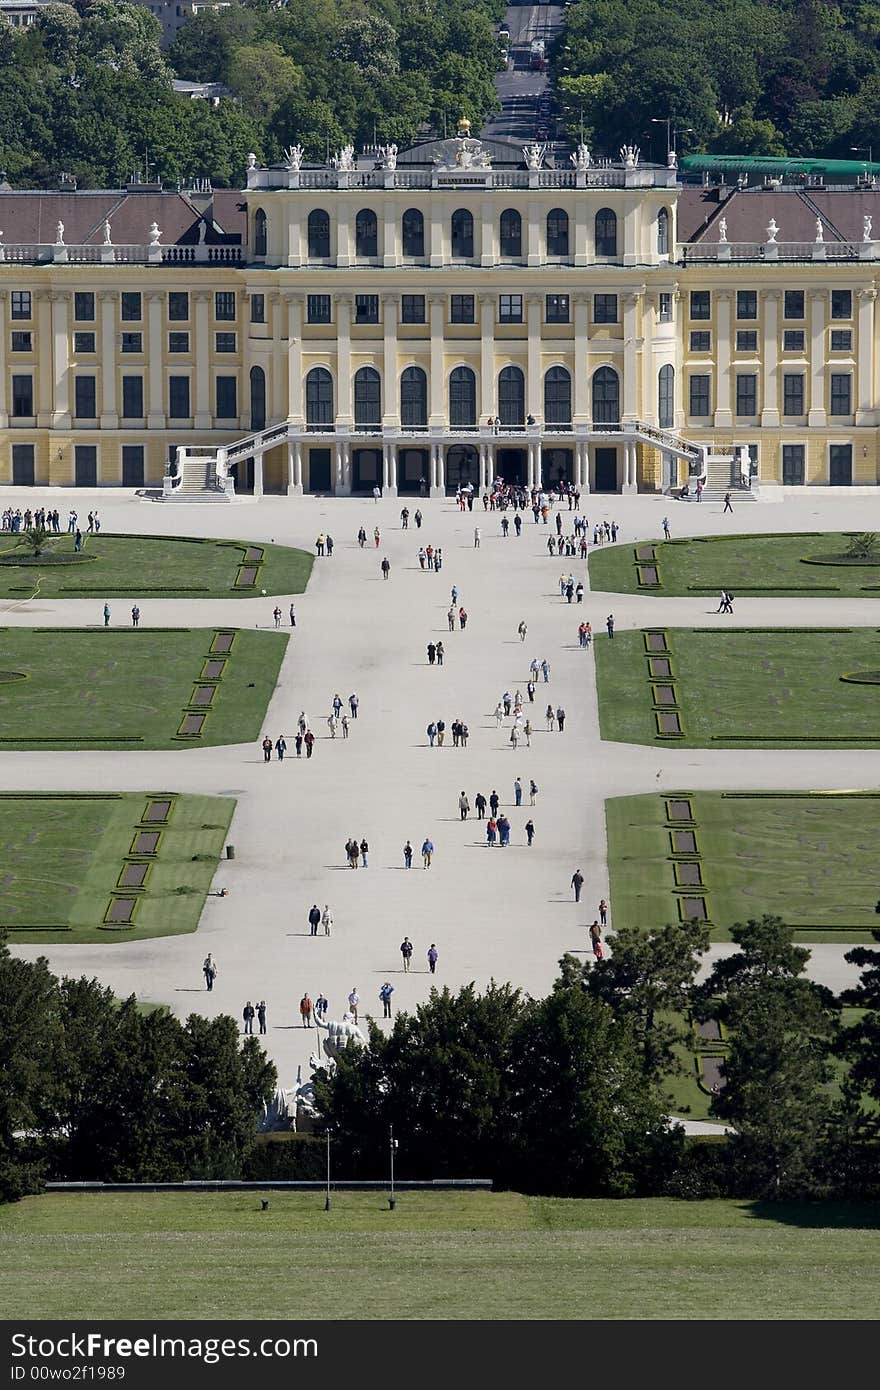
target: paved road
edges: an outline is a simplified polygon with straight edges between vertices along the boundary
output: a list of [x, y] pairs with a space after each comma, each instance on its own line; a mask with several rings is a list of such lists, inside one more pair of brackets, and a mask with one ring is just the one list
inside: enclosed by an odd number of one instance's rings
[[[255, 745], [148, 753], [0, 753], [2, 789], [172, 789], [238, 797], [231, 833], [238, 857], [219, 866], [214, 887], [228, 886], [228, 898], [209, 898], [198, 934], [134, 943], [17, 947], [25, 957], [45, 953], [56, 971], [95, 974], [118, 992], [166, 1002], [182, 1017], [189, 1011], [240, 1013], [246, 998], [268, 1000], [270, 1027], [266, 1042], [286, 1084], [307, 1061], [316, 1039], [298, 1026], [297, 1003], [304, 989], [329, 995], [331, 1017], [340, 1017], [350, 988], [357, 986], [365, 1009], [379, 1015], [377, 991], [386, 978], [395, 985], [394, 1008], [416, 1006], [432, 985], [510, 979], [536, 994], [548, 989], [563, 951], [586, 952], [586, 929], [600, 897], [608, 895], [603, 802], [607, 796], [671, 790], [874, 787], [880, 785], [880, 751], [711, 751], [628, 746], [599, 740], [592, 658], [575, 641], [581, 615], [598, 628], [611, 608], [621, 628], [655, 621], [711, 623], [704, 600], [588, 595], [581, 611], [558, 599], [559, 561], [546, 555], [546, 529], [526, 522], [521, 540], [501, 538], [497, 514], [460, 514], [452, 501], [422, 501], [423, 529], [400, 530], [400, 502], [308, 498], [180, 508], [98, 493], [105, 530], [232, 536], [310, 546], [317, 532], [330, 530], [337, 544], [333, 558], [317, 561], [308, 593], [296, 600], [298, 622], [265, 727], [289, 736], [303, 707], [320, 735], [313, 759], [265, 765]], [[715, 506], [690, 507], [648, 497], [587, 499], [589, 519], [616, 518], [626, 541], [658, 536], [660, 516], [669, 511], [676, 535], [740, 528], [769, 531], [841, 528], [863, 526], [864, 500], [808, 497], [784, 507], [753, 506], [731, 520]], [[564, 734], [544, 732], [539, 714], [532, 749], [514, 752], [490, 713], [505, 688], [525, 690], [532, 655], [551, 661], [551, 683], [538, 689], [535, 710], [560, 701], [569, 713]], [[880, 627], [880, 600], [752, 600], [737, 601], [736, 624], [834, 622]], [[234, 623], [270, 627], [274, 598], [262, 600], [142, 600], [143, 623], [153, 625]], [[0, 604], [0, 623], [50, 625], [100, 623], [103, 600]], [[514, 827], [509, 853], [486, 847], [481, 825], [458, 818], [457, 796], [497, 788]], [[335, 691], [360, 695], [360, 715], [348, 741], [331, 741], [321, 723]], [[424, 727], [439, 716], [465, 719], [472, 731], [468, 750], [428, 748]], [[813, 946], [812, 972], [836, 988], [854, 978], [837, 946]], [[535, 845], [527, 849], [522, 829], [530, 808], [512, 808], [514, 777], [539, 783]], [[336, 919], [333, 937], [310, 939], [306, 917], [311, 903], [330, 903]], [[350, 835], [366, 836], [372, 849], [368, 870], [345, 868], [343, 845]], [[438, 576], [419, 571], [416, 548], [427, 541], [442, 545], [446, 563]], [[470, 614], [466, 632], [448, 633], [446, 614], [453, 582]], [[200, 965], [211, 949], [221, 969], [213, 994], [204, 992]], [[382, 528], [382, 548], [360, 550], [354, 540], [359, 525]], [[442, 669], [427, 666], [424, 644], [442, 635], [448, 653]], [[414, 972], [404, 977], [397, 947], [406, 932], [415, 944]], [[587, 878], [582, 904], [575, 908], [567, 885], [576, 866]], [[418, 849], [426, 834], [436, 843], [435, 863], [427, 872], [419, 866]], [[436, 980], [428, 975], [425, 953], [433, 940], [441, 953]], [[416, 868], [403, 869], [402, 846], [408, 836], [416, 849]], [[388, 553], [391, 580], [382, 582], [378, 557]], [[526, 644], [516, 638], [520, 618], [529, 624]], [[480, 550], [472, 545], [475, 522], [484, 532]], [[95, 500], [86, 492], [76, 499], [84, 512]], [[22, 489], [8, 499], [34, 502]]]
[[496, 86], [502, 105], [502, 111], [482, 128], [482, 137], [500, 136], [533, 141], [538, 133], [540, 99], [549, 89], [549, 72], [534, 72], [529, 69], [529, 50], [531, 39], [538, 37], [546, 37], [548, 49], [551, 40], [562, 26], [563, 7], [555, 5], [510, 5], [506, 12], [506, 25], [511, 33], [509, 70], [496, 77]]

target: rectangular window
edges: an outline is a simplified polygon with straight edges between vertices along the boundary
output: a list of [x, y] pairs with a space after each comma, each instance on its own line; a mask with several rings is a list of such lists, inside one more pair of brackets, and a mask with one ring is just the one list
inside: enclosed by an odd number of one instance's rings
[[568, 323], [570, 319], [570, 300], [568, 294], [551, 294], [545, 296], [545, 314], [547, 323]]
[[331, 296], [326, 294], [307, 295], [307, 322], [328, 324], [332, 321], [331, 316]]
[[737, 330], [736, 337], [736, 350], [740, 352], [748, 352], [753, 353], [757, 351], [757, 332], [754, 330]]
[[711, 319], [711, 299], [709, 291], [690, 291], [690, 319], [697, 321]]
[[123, 332], [121, 336], [121, 351], [124, 353], [142, 353], [142, 334], [139, 332]]
[[711, 348], [711, 332], [704, 330], [693, 330], [690, 334], [690, 351], [698, 353], [709, 352]]
[[144, 447], [140, 445], [122, 445], [122, 485], [126, 487], [138, 487], [143, 486], [145, 480], [144, 473]]
[[97, 419], [96, 394], [96, 378], [92, 376], [77, 376], [75, 380], [74, 393], [74, 413], [76, 418], [83, 419]]
[[12, 444], [12, 485], [27, 486], [35, 485], [35, 447], [30, 444]]
[[757, 292], [750, 290], [739, 290], [736, 296], [736, 317], [740, 320], [753, 320], [757, 318]]
[[175, 322], [187, 322], [189, 318], [189, 292], [179, 291], [168, 293], [168, 320]]
[[189, 333], [186, 331], [171, 331], [168, 336], [169, 345], [168, 347], [169, 353], [187, 353], [189, 350]]
[[32, 417], [34, 413], [33, 408], [33, 377], [29, 375], [12, 375], [12, 414], [14, 418]]
[[368, 324], [375, 324], [379, 322], [379, 300], [378, 295], [355, 295], [355, 323]]
[[782, 454], [782, 485], [795, 486], [803, 485], [805, 481], [805, 445], [783, 445]]
[[784, 294], [784, 318], [788, 320], [802, 320], [805, 316], [805, 295], [803, 290], [786, 290]]
[[215, 416], [220, 419], [232, 419], [237, 417], [237, 378], [233, 376], [217, 376], [215, 386], [216, 405]]
[[835, 320], [848, 319], [852, 317], [852, 294], [850, 290], [831, 290], [831, 318]]
[[499, 298], [499, 323], [522, 323], [523, 306], [521, 294], [501, 294]]
[[618, 321], [617, 298], [616, 294], [595, 294], [593, 298], [593, 322], [597, 324], [615, 323]]
[[11, 292], [11, 319], [16, 320], [30, 320], [32, 316], [32, 300], [30, 291], [15, 291]]
[[121, 320], [133, 322], [142, 320], [142, 297], [140, 292], [121, 292]]
[[753, 374], [739, 374], [736, 378], [736, 415], [742, 417], [753, 417], [757, 412], [757, 376]]
[[832, 373], [830, 379], [830, 414], [834, 416], [849, 416], [852, 412], [852, 376], [848, 373]]
[[805, 335], [803, 330], [785, 330], [783, 336], [783, 350], [787, 352], [803, 352], [805, 349]]
[[250, 319], [251, 323], [265, 323], [265, 297], [263, 293], [250, 295]]
[[74, 333], [74, 350], [75, 354], [83, 355], [96, 353], [96, 337], [95, 332], [83, 331]]
[[218, 354], [223, 353], [235, 353], [236, 349], [236, 334], [233, 332], [218, 332], [215, 336], [215, 349]]
[[831, 351], [851, 352], [852, 348], [852, 331], [848, 329], [839, 330], [831, 330]]
[[74, 320], [80, 322], [95, 322], [95, 296], [93, 292], [74, 292]]
[[788, 416], [802, 416], [805, 412], [804, 386], [805, 380], [803, 373], [783, 375], [783, 415]]
[[450, 323], [469, 324], [475, 322], [475, 301], [473, 295], [452, 294], [450, 308]]
[[215, 292], [215, 320], [220, 321], [234, 321], [236, 317], [236, 297], [235, 292], [229, 291]]
[[190, 415], [190, 382], [188, 376], [170, 376], [169, 381], [169, 417], [173, 419], [188, 419]]
[[32, 351], [32, 333], [28, 330], [13, 330], [11, 334], [11, 352], [28, 352]]
[[659, 321], [662, 323], [672, 322], [673, 313], [672, 308], [673, 302], [671, 292], [660, 292], [659, 297]]
[[710, 375], [691, 375], [689, 379], [689, 414], [693, 417], [707, 417], [710, 413]]
[[425, 297], [421, 295], [401, 295], [401, 323], [424, 324], [426, 320], [425, 315]]
[[122, 376], [122, 417], [129, 419], [135, 418], [140, 420], [144, 415], [143, 376]]

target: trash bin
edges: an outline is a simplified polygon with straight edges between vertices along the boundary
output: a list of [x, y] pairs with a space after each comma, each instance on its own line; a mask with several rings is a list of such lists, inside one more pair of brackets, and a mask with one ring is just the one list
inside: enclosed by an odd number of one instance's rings
[[226, 857], [230, 860], [235, 859], [235, 847], [231, 844], [227, 844], [226, 849]]

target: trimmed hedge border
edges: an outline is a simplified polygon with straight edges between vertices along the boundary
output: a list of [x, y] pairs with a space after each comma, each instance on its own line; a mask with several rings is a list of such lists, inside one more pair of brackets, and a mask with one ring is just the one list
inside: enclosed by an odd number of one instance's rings
[[774, 736], [765, 734], [759, 735], [712, 735], [712, 742], [750, 743], [758, 747], [763, 743], [779, 744], [800, 743], [820, 745], [828, 743], [851, 744], [862, 746], [880, 744], [880, 731], [875, 734], [867, 734], [847, 736], [813, 735], [784, 735]]
[[106, 800], [123, 799], [123, 794], [110, 792], [104, 793], [72, 792], [36, 792], [0, 792], [0, 801], [6, 800]]
[[29, 746], [35, 744], [82, 744], [91, 747], [97, 743], [102, 745], [112, 743], [133, 743], [140, 744], [144, 742], [143, 736], [101, 736], [96, 735], [88, 737], [36, 736], [0, 736], [0, 744], [17, 744], [21, 743]]
[[63, 931], [70, 932], [72, 928], [69, 923], [63, 924], [18, 924], [0, 923], [0, 930], [5, 931], [34, 931], [38, 932], [59, 931]]
[[[738, 594], [769, 593], [781, 596], [804, 593], [808, 594], [821, 593], [830, 593], [835, 594], [840, 591], [833, 586], [783, 585], [752, 585], [738, 584]], [[688, 592], [693, 592], [699, 594], [714, 594], [718, 592], [718, 586], [688, 585]]]
[[804, 792], [781, 791], [775, 792], [725, 792], [719, 793], [723, 799], [812, 799], [818, 797], [844, 799], [857, 798], [876, 799], [880, 798], [880, 792], [858, 790], [849, 792], [815, 790]]

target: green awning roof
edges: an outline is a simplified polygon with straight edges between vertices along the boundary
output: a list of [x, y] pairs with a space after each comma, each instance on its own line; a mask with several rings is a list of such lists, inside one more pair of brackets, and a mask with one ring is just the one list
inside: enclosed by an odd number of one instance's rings
[[791, 175], [852, 176], [880, 174], [880, 164], [866, 161], [837, 160], [808, 157], [779, 158], [739, 155], [717, 155], [705, 154], [684, 156], [679, 161], [680, 170], [687, 172], [705, 172], [718, 174], [733, 173], [750, 173], [777, 176]]

